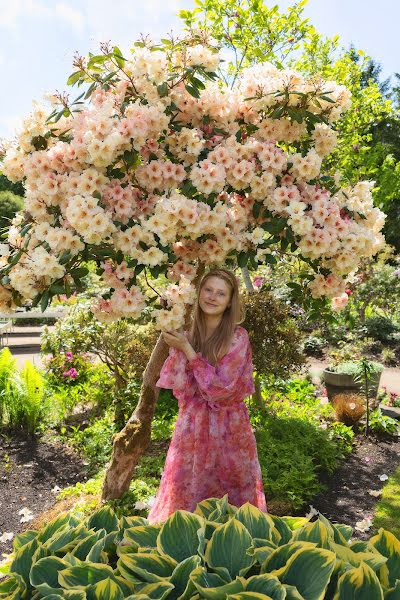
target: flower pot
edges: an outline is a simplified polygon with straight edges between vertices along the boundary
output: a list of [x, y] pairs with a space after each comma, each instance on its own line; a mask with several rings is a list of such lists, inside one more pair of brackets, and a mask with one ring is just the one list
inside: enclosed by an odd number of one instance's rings
[[[334, 396], [341, 393], [357, 393], [364, 394], [364, 387], [363, 382], [355, 382], [355, 376], [347, 374], [333, 372], [326, 368], [323, 372], [323, 377], [329, 400], [331, 401]], [[369, 383], [369, 390], [370, 398], [372, 401], [372, 408], [375, 408], [374, 403], [376, 399], [382, 372], [376, 372], [372, 377]]]

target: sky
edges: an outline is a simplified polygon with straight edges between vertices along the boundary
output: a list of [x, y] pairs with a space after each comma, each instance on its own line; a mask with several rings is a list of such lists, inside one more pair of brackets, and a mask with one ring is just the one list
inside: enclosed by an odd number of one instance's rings
[[[179, 33], [181, 20], [176, 16], [180, 9], [194, 8], [194, 0], [0, 0], [0, 137], [12, 137], [22, 118], [30, 112], [33, 100], [41, 101], [44, 93], [67, 89], [66, 80], [73, 71], [72, 61], [75, 51], [85, 55], [90, 51], [97, 52], [99, 41], [112, 41], [122, 49], [129, 48], [140, 33], [149, 33], [154, 40], [172, 30]], [[343, 45], [347, 46], [352, 43], [382, 64], [384, 78], [400, 70], [400, 1], [393, 0], [309, 0], [303, 13], [322, 34], [330, 36], [338, 34]], [[294, 3], [289, 0], [275, 1], [282, 10]]]

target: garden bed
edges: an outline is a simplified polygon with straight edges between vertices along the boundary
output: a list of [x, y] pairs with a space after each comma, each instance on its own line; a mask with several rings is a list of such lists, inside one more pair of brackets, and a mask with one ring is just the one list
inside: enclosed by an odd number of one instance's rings
[[[29, 519], [31, 515], [35, 518], [44, 511], [48, 509], [55, 503], [57, 490], [85, 479], [85, 465], [75, 452], [61, 443], [56, 443], [53, 439], [49, 441], [46, 436], [39, 438], [14, 434], [8, 436], [3, 431], [0, 435], [1, 442], [0, 455], [0, 539], [4, 533], [17, 533], [31, 527], [33, 521], [29, 520], [21, 522], [21, 518]], [[0, 542], [0, 553], [10, 552], [12, 547], [12, 540], [5, 542]], [[24, 514], [19, 513], [24, 509]]]
[[[346, 524], [354, 527], [357, 522], [372, 519], [374, 512], [374, 508], [379, 498], [376, 494], [385, 486], [386, 478], [382, 481], [380, 476], [390, 476], [396, 469], [400, 462], [400, 439], [392, 437], [379, 438], [371, 435], [368, 439], [363, 434], [359, 434], [355, 440], [354, 451], [329, 478], [324, 479], [328, 489], [314, 498], [312, 505], [331, 521]], [[371, 531], [365, 533], [355, 530], [353, 538], [366, 539], [371, 536]]]

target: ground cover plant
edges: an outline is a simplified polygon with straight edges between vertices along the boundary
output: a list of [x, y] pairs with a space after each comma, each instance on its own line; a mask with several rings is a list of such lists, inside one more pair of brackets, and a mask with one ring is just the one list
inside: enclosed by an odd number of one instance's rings
[[18, 536], [14, 542], [14, 554], [3, 570], [9, 574], [0, 584], [0, 594], [5, 597], [49, 598], [69, 597], [81, 599], [168, 598], [195, 598], [244, 600], [254, 598], [276, 600], [293, 599], [302, 600], [364, 598], [396, 598], [399, 592], [400, 542], [393, 534], [383, 529], [365, 542], [351, 542], [352, 528], [331, 523], [321, 515], [313, 523], [309, 518], [279, 517], [263, 513], [248, 503], [239, 508], [230, 505], [226, 496], [220, 499], [210, 498], [199, 503], [193, 513], [177, 511], [161, 524], [150, 526], [144, 518], [126, 515], [118, 518], [107, 505], [87, 518], [65, 513], [38, 531], [32, 530]]

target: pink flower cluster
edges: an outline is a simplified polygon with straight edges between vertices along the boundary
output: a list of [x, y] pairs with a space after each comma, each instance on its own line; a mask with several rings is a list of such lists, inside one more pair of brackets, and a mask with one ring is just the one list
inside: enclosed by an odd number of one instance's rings
[[[318, 273], [309, 285], [312, 296], [340, 298], [346, 287], [346, 277], [356, 270], [361, 258], [372, 256], [383, 246], [384, 214], [372, 204], [371, 184], [364, 182], [332, 194], [319, 183], [322, 160], [335, 147], [337, 135], [331, 126], [350, 105], [350, 94], [343, 86], [279, 69], [268, 63], [245, 69], [234, 89], [208, 81], [197, 99], [189, 93], [182, 78], [186, 67], [212, 69], [220, 60], [214, 49], [198, 42], [168, 53], [141, 48], [134, 51], [116, 85], [94, 91], [90, 104], [80, 112], [51, 124], [51, 136], [44, 109], [37, 108], [26, 121], [15, 145], [8, 149], [2, 170], [12, 181], [25, 180], [26, 195], [24, 211], [13, 220], [6, 246], [0, 250], [0, 270], [8, 268], [9, 283], [0, 286], [0, 309], [10, 311], [16, 294], [21, 300], [30, 299], [67, 275], [63, 254], [79, 257], [84, 249], [116, 249], [125, 257], [118, 265], [104, 260], [102, 279], [111, 291], [95, 303], [93, 310], [102, 320], [114, 320], [124, 316], [137, 318], [147, 305], [145, 296], [135, 281], [129, 261], [149, 267], [161, 267], [172, 284], [165, 293], [179, 304], [155, 313], [159, 328], [182, 324], [184, 306], [192, 301], [197, 258], [207, 265], [223, 265], [230, 253], [254, 251], [256, 261], [262, 264], [270, 252], [268, 222], [284, 218], [302, 256], [316, 261], [331, 273], [327, 276]], [[290, 92], [290, 103], [295, 109], [311, 91], [323, 95], [328, 89], [332, 102], [322, 99], [319, 105], [308, 103], [307, 110], [317, 115], [322, 113], [329, 124], [318, 124], [310, 136], [304, 123], [293, 122], [286, 114], [277, 120], [266, 115], [277, 99], [273, 92]], [[283, 146], [307, 139], [311, 145], [306, 153], [283, 150]], [[9, 269], [11, 250], [25, 245], [27, 252]], [[35, 150], [34, 141], [39, 134], [46, 140], [47, 147]], [[21, 235], [28, 218], [31, 225], [28, 234]], [[259, 217], [252, 214], [257, 202]]]

